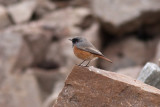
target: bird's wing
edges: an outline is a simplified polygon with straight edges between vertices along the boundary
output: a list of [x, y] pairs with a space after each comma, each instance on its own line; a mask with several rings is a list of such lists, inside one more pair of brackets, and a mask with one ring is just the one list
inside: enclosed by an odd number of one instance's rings
[[85, 51], [87, 51], [94, 54], [102, 56], [104, 56], [101, 52], [94, 48], [85, 48]]
[[91, 43], [86, 43], [88, 44], [85, 44], [77, 46], [79, 49], [92, 53], [97, 55], [104, 56], [101, 52], [94, 47]]

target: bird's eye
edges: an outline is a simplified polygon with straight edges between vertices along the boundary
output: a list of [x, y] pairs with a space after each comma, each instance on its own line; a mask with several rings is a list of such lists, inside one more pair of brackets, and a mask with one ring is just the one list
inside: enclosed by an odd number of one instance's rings
[[78, 39], [73, 39], [72, 41], [73, 43], [77, 43], [78, 41]]

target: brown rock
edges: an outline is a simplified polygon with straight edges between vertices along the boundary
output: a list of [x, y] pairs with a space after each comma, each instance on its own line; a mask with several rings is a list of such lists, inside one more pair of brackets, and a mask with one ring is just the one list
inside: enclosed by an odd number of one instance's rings
[[131, 107], [129, 106], [136, 107], [158, 107], [160, 104], [160, 90], [157, 89], [153, 87], [143, 83], [135, 80], [126, 76], [115, 73], [102, 70], [91, 67], [88, 68], [75, 66], [65, 82], [65, 86], [59, 96], [54, 107]]
[[138, 76], [142, 68], [141, 66], [136, 66], [134, 67], [130, 67], [119, 69], [120, 70], [116, 71], [117, 73], [125, 75], [131, 77], [135, 79], [137, 79]]
[[[120, 41], [116, 41], [113, 43], [109, 45], [111, 46], [106, 47], [105, 51], [103, 52], [104, 54], [105, 55], [112, 60], [114, 64], [110, 64], [107, 62], [103, 60], [101, 60], [100, 64], [103, 69], [108, 69], [113, 71], [118, 70], [118, 69], [127, 67], [132, 66], [141, 65], [145, 64], [148, 60], [150, 60], [154, 57], [155, 53], [155, 48], [157, 43], [156, 40], [153, 40], [145, 42], [133, 37], [129, 37], [129, 38], [124, 39]], [[151, 51], [148, 51], [149, 50]]]
[[0, 29], [4, 28], [11, 24], [11, 22], [8, 16], [8, 14], [6, 8], [1, 5], [0, 6]]
[[[121, 1], [117, 0], [101, 0], [101, 2], [98, 1], [100, 0], [92, 0], [91, 3], [92, 3], [93, 13], [100, 21], [104, 29], [109, 32], [118, 35], [122, 35], [125, 33], [134, 31], [136, 29], [142, 25], [142, 24], [149, 25], [149, 26], [153, 24], [155, 25], [159, 22], [160, 14], [159, 16], [160, 6], [160, 2], [157, 0], [144, 0], [146, 1], [138, 0], [132, 0], [134, 1], [129, 0], [125, 0]], [[152, 18], [148, 17], [151, 16], [152, 16]], [[149, 27], [151, 28], [150, 30], [153, 28]]]

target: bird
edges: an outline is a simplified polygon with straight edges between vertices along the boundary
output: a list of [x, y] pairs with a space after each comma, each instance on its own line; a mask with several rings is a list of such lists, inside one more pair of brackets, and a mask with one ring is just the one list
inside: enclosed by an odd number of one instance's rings
[[79, 37], [75, 37], [71, 39], [68, 40], [72, 41], [73, 53], [74, 51], [75, 56], [79, 57], [77, 58], [84, 60], [77, 66], [81, 66], [85, 61], [88, 61], [88, 63], [84, 66], [88, 67], [88, 66], [92, 60], [97, 59], [95, 58], [100, 58], [105, 60], [111, 63], [112, 63], [112, 61], [104, 56], [99, 50], [94, 47], [92, 43], [85, 38], [83, 37], [77, 36]]

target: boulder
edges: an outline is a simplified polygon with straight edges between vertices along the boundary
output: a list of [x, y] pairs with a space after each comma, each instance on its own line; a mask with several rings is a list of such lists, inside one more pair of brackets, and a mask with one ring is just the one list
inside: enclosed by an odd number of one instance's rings
[[25, 41], [23, 39], [22, 35], [20, 33], [10, 32], [1, 32], [0, 35], [0, 51], [1, 49], [0, 54], [0, 64], [3, 66], [1, 66], [4, 72], [12, 72], [17, 69], [25, 69], [27, 67], [31, 66], [31, 65], [33, 61], [33, 57], [31, 52]]
[[[121, 35], [121, 36], [126, 33], [135, 31], [137, 28], [142, 27], [140, 26], [144, 24], [146, 25], [144, 26], [153, 24], [158, 25], [155, 23], [158, 23], [160, 18], [159, 11], [160, 13], [160, 1], [156, 0], [144, 0], [146, 1], [140, 0], [125, 0], [121, 1], [117, 0], [101, 0], [101, 2], [98, 1], [100, 0], [92, 0], [91, 2], [93, 13], [99, 20], [104, 29], [109, 32], [116, 35]], [[152, 18], [149, 17], [152, 16]], [[150, 31], [152, 29], [151, 27]]]
[[83, 67], [75, 66], [72, 71], [70, 75], [68, 77], [65, 83], [65, 85], [62, 91], [59, 95], [54, 107], [108, 107], [130, 107], [128, 106], [137, 107], [143, 107], [147, 106], [151, 107], [155, 107], [160, 105], [160, 99], [159, 101], [160, 95], [160, 90], [157, 89], [153, 87], [143, 83], [139, 81], [137, 81], [127, 76], [115, 73], [102, 70], [92, 67]]
[[0, 22], [1, 20], [0, 25], [0, 29], [4, 28], [10, 25], [11, 23], [11, 22], [8, 16], [8, 13], [5, 7], [1, 5], [0, 6]]
[[12, 5], [8, 7], [8, 10], [10, 15], [14, 22], [15, 23], [17, 24], [22, 23], [29, 21], [29, 20], [31, 17], [36, 7], [36, 1], [32, 0], [34, 1], [28, 0], [30, 1], [25, 1], [15, 4]]
[[[154, 58], [157, 42], [154, 40], [146, 41], [142, 41], [134, 37], [129, 37], [122, 40], [118, 40], [113, 42], [108, 46], [105, 48], [103, 54], [105, 55], [112, 60], [114, 64], [111, 64], [103, 60], [100, 61], [100, 65], [103, 69], [107, 69], [113, 71], [123, 68], [132, 66], [141, 65], [145, 64], [148, 60], [150, 60]], [[149, 50], [151, 51], [148, 51]]]
[[38, 0], [37, 5], [37, 7], [35, 11], [36, 17], [38, 17], [38, 19], [51, 12], [52, 10], [53, 12], [56, 8], [56, 4], [55, 6], [54, 2], [47, 0]]
[[50, 96], [53, 91], [54, 88], [56, 88], [56, 84], [60, 81], [63, 81], [64, 84], [64, 80], [66, 76], [64, 76], [66, 75], [60, 72], [59, 71], [58, 69], [50, 70], [48, 70], [36, 68], [32, 69], [34, 68], [28, 70], [32, 71], [37, 80], [38, 84], [40, 88], [42, 99], [44, 101]]
[[84, 18], [90, 15], [90, 13], [89, 9], [85, 8], [81, 7], [83, 8], [76, 8], [69, 7], [61, 9], [60, 9], [54, 12], [50, 13], [44, 17], [43, 16], [42, 20], [45, 24], [44, 28], [49, 29], [56, 31], [55, 34], [57, 38], [60, 38], [70, 36], [76, 36], [81, 33], [81, 31], [80, 27], [77, 26], [82, 22]]
[[[5, 81], [0, 88], [0, 103], [1, 107], [41, 107], [42, 103], [41, 102], [41, 97], [39, 92], [39, 88], [34, 76], [33, 75], [33, 74], [28, 72], [24, 74], [23, 73], [21, 74], [7, 75], [7, 77]], [[3, 72], [5, 72], [4, 70]]]
[[50, 44], [55, 33], [54, 33], [55, 31], [45, 29], [44, 26], [46, 24], [41, 21], [36, 21], [38, 22], [33, 22], [28, 24], [18, 25], [11, 27], [1, 32], [2, 33], [8, 33], [12, 34], [12, 33], [14, 34], [15, 32], [19, 34], [23, 40], [27, 45], [32, 54], [33, 58], [33, 66], [40, 66], [44, 63], [47, 63], [43, 61], [45, 60], [44, 59], [46, 52], [47, 51]]
[[136, 66], [134, 67], [129, 67], [120, 69], [115, 72], [125, 75], [126, 75], [135, 79], [137, 78], [142, 68], [141, 66]]
[[137, 79], [138, 80], [139, 80], [145, 83], [158, 88], [160, 89], [160, 78], [159, 80], [160, 74], [160, 69], [156, 64], [152, 63], [147, 63], [141, 71]]
[[52, 107], [52, 106], [55, 102], [59, 94], [63, 88], [64, 86], [64, 80], [60, 80], [56, 82], [54, 87], [53, 90], [52, 94], [47, 98], [43, 105], [43, 107]]

